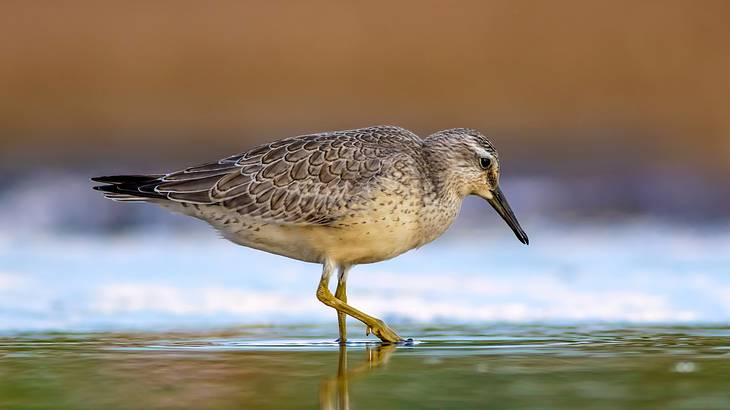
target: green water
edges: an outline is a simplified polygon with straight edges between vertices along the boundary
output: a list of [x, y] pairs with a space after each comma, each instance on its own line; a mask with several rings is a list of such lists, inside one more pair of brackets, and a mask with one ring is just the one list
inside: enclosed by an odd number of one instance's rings
[[[342, 348], [329, 341], [334, 329], [313, 327], [245, 328], [220, 332], [56, 334], [29, 334], [0, 337], [0, 409], [151, 409], [155, 408], [236, 409], [342, 408], [363, 409], [461, 409], [478, 408], [501, 409], [730, 409], [730, 328], [707, 327], [517, 326], [497, 326], [450, 328], [401, 328], [401, 333], [415, 338], [413, 345], [382, 347], [363, 338]], [[350, 331], [355, 337], [359, 327]]]

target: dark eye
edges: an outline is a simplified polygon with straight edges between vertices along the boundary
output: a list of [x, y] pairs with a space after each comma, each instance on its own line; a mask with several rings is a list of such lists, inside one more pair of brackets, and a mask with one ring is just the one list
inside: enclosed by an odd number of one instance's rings
[[492, 162], [491, 158], [485, 157], [483, 157], [479, 159], [481, 168], [486, 169], [487, 169], [491, 166]]

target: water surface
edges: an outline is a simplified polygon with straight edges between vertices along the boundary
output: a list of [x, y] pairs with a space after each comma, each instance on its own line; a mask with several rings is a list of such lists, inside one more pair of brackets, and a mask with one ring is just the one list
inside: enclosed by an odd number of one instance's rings
[[[342, 347], [330, 341], [335, 329], [321, 326], [245, 327], [222, 331], [166, 333], [32, 333], [8, 335], [0, 338], [0, 408], [133, 409], [146, 408], [249, 409], [347, 408], [360, 409], [394, 409], [398, 408], [591, 409], [637, 408], [648, 409], [725, 409], [730, 407], [730, 328], [706, 326], [614, 326], [476, 325], [472, 326], [423, 328], [400, 326], [401, 333], [415, 338], [413, 343], [401, 346], [383, 346], [363, 336]], [[351, 332], [354, 337], [363, 329], [353, 326]]]

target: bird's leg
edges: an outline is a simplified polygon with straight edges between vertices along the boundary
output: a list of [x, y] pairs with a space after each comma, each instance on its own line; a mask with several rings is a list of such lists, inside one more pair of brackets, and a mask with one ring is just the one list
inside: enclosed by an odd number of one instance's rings
[[339, 300], [333, 296], [328, 287], [329, 281], [335, 265], [328, 260], [324, 263], [322, 276], [316, 294], [318, 299], [325, 304], [362, 322], [371, 330], [374, 335], [380, 338], [383, 342], [390, 343], [395, 343], [405, 341], [391, 329], [381, 320], [368, 315]]
[[[335, 294], [335, 298], [344, 303], [347, 303], [346, 286], [347, 275], [350, 267], [349, 265], [340, 265], [338, 273], [338, 282]], [[339, 338], [338, 340], [340, 344], [344, 344], [347, 340], [346, 335], [346, 314], [338, 310], [337, 312], [339, 331]]]

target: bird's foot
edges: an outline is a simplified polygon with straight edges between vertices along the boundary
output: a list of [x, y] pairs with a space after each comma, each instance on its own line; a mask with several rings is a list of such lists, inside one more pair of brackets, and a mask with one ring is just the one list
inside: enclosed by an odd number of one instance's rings
[[373, 326], [367, 326], [366, 331], [366, 335], [374, 334], [376, 336], [381, 339], [381, 341], [387, 344], [394, 343], [400, 343], [406, 341], [398, 335], [394, 330], [389, 327], [382, 321], [378, 320]]

